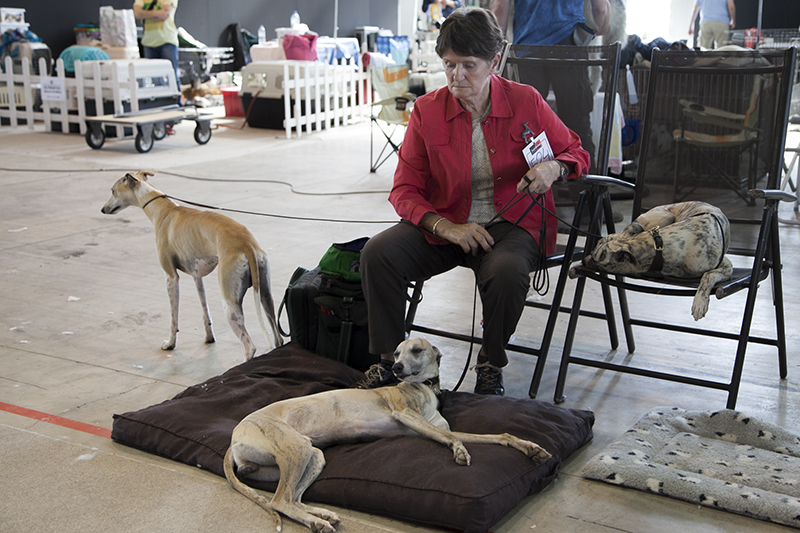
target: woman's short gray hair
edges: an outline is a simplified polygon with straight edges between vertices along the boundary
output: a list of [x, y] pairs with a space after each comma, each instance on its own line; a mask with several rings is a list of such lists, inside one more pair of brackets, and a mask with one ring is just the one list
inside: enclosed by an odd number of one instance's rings
[[479, 7], [468, 7], [454, 10], [442, 23], [435, 50], [440, 57], [449, 50], [460, 56], [469, 56], [481, 58], [487, 61], [491, 61], [497, 53], [501, 52], [505, 42], [503, 33], [493, 12]]

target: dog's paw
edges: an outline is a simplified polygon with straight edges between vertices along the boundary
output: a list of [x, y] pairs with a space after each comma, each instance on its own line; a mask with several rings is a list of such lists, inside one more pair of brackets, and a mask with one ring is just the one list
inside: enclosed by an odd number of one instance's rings
[[693, 299], [692, 311], [692, 315], [695, 321], [702, 319], [706, 314], [708, 310], [709, 306], [709, 298], [698, 295]]
[[550, 458], [551, 454], [537, 444], [527, 440], [519, 439], [511, 435], [506, 434], [505, 436], [511, 440], [506, 444], [522, 452], [529, 458], [542, 461]]
[[314, 520], [312, 524], [310, 524], [310, 529], [316, 533], [337, 533], [333, 525], [327, 521], [320, 519], [317, 520]]
[[535, 460], [542, 461], [547, 460], [553, 456], [546, 450], [540, 446], [531, 442], [526, 443], [530, 445], [525, 452], [528, 457]]
[[454, 459], [456, 463], [462, 466], [469, 466], [471, 463], [471, 457], [464, 445], [458, 441], [453, 447]]
[[328, 522], [333, 525], [339, 524], [340, 519], [336, 513], [332, 511], [319, 507], [314, 507], [306, 505], [307, 504], [298, 503], [305, 511], [314, 516]]
[[162, 343], [161, 349], [165, 351], [170, 351], [174, 349], [177, 343], [173, 340], [167, 340]]

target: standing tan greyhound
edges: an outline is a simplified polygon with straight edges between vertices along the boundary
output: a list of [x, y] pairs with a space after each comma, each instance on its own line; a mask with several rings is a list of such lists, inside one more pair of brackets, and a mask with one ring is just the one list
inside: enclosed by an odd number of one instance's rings
[[160, 263], [167, 276], [167, 286], [171, 310], [171, 330], [169, 339], [162, 344], [162, 351], [175, 349], [178, 330], [179, 283], [178, 270], [188, 274], [194, 278], [202, 308], [207, 344], [215, 341], [202, 278], [219, 266], [218, 276], [229, 323], [243, 345], [246, 360], [250, 360], [256, 352], [256, 348], [245, 328], [242, 304], [247, 288], [253, 287], [259, 321], [269, 341], [260, 307], [265, 311], [273, 333], [275, 347], [284, 344], [276, 322], [270, 286], [269, 266], [266, 254], [250, 231], [243, 225], [221, 214], [178, 206], [165, 194], [154, 188], [146, 180], [156, 172], [143, 170], [133, 174], [128, 173], [113, 185], [111, 197], [100, 211], [105, 214], [115, 214], [129, 206], [137, 206], [143, 209], [155, 228], [156, 244]]
[[[319, 475], [326, 464], [321, 448], [337, 444], [413, 435], [426, 437], [451, 448], [457, 465], [470, 465], [471, 458], [463, 443], [489, 443], [512, 447], [536, 460], [545, 460], [551, 455], [538, 445], [509, 434], [487, 435], [452, 432], [447, 421], [438, 411], [439, 373], [440, 352], [423, 338], [401, 342], [395, 352], [394, 374], [402, 381], [397, 386], [372, 389], [339, 389], [273, 403], [247, 416], [233, 430], [231, 444], [224, 457], [224, 473], [233, 487], [269, 512], [277, 522], [277, 531], [281, 530], [280, 513], [305, 525], [317, 533], [335, 533], [334, 525], [340, 520], [336, 514], [328, 510], [303, 504], [301, 500], [304, 492]], [[274, 496], [269, 500], [241, 481], [236, 475], [251, 479], [278, 483]]]

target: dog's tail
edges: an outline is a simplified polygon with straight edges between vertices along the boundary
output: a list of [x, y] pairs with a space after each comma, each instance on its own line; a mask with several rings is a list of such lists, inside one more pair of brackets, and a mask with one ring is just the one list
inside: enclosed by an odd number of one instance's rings
[[[270, 288], [270, 280], [268, 260], [263, 252], [260, 255], [255, 249], [251, 249], [249, 253], [247, 253], [250, 269], [256, 309], [259, 322], [261, 328], [269, 345], [271, 341], [264, 319], [264, 306], [267, 312], [274, 339], [274, 347], [278, 347], [283, 345], [283, 338], [280, 334], [276, 319], [274, 305]], [[260, 267], [260, 258], [264, 263], [263, 268]]]
[[254, 489], [245, 484], [236, 476], [235, 470], [235, 463], [233, 457], [232, 448], [230, 445], [224, 457], [223, 464], [224, 472], [227, 479], [233, 488], [266, 510], [273, 518], [276, 521], [278, 533], [282, 530], [282, 520], [280, 515], [270, 507], [270, 502]]

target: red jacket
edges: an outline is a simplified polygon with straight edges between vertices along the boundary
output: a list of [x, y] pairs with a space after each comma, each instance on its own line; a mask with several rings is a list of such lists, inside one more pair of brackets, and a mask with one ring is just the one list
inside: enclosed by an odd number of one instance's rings
[[[399, 154], [399, 161], [389, 199], [400, 217], [419, 225], [424, 214], [431, 211], [455, 223], [466, 223], [471, 205], [472, 118], [444, 86], [416, 100]], [[482, 125], [495, 182], [494, 195], [495, 209], [500, 211], [516, 193], [516, 185], [529, 168], [522, 153], [526, 144], [523, 136], [524, 122], [535, 136], [545, 130], [556, 159], [575, 165], [570, 180], [587, 171], [590, 163], [589, 154], [582, 148], [579, 137], [565, 126], [533, 87], [515, 83], [493, 75], [491, 82], [491, 110]], [[538, 241], [543, 211], [537, 204], [519, 224]], [[502, 216], [511, 223], [516, 222], [530, 204], [529, 198], [524, 198]], [[554, 253], [556, 244], [556, 219], [548, 214], [546, 254]], [[545, 196], [547, 209], [556, 212], [552, 193], [548, 191]], [[429, 237], [429, 242], [443, 242]]]

